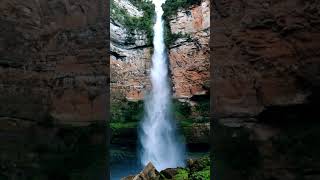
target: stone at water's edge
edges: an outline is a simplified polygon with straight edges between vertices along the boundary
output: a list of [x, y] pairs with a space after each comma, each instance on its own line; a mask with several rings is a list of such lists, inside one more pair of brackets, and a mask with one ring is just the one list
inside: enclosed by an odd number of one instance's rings
[[175, 174], [176, 176], [178, 172], [178, 169], [176, 168], [168, 168], [166, 169], [161, 171], [160, 174], [164, 175], [165, 178], [170, 179], [174, 178]]
[[160, 179], [160, 173], [155, 169], [154, 165], [150, 162], [149, 162], [142, 172], [141, 171], [138, 175], [134, 176], [130, 176], [120, 179], [123, 180], [156, 180]]
[[[204, 157], [197, 159], [188, 159], [187, 162], [187, 167], [168, 168], [163, 170], [159, 173], [151, 162], [150, 161], [146, 167], [145, 167], [143, 171], [136, 175], [131, 175], [123, 178], [120, 180], [158, 180], [173, 179], [171, 180], [177, 179], [181, 179], [181, 175], [185, 176], [182, 178], [185, 178], [192, 179], [196, 177], [201, 179], [206, 180], [209, 178], [206, 171], [210, 168], [210, 161], [209, 157], [205, 156]], [[199, 177], [199, 173], [201, 174]]]

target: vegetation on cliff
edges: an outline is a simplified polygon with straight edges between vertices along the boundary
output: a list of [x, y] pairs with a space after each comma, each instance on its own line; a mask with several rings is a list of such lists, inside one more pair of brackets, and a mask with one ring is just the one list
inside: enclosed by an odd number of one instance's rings
[[[149, 46], [152, 42], [153, 36], [153, 20], [152, 22], [155, 13], [154, 8], [154, 6], [151, 1], [139, 0], [130, 0], [131, 3], [140, 10], [143, 11], [143, 17], [138, 17], [130, 16], [127, 11], [127, 10], [120, 7], [113, 1], [115, 0], [111, 0], [110, 5], [111, 3], [111, 18], [123, 25], [125, 26], [125, 28], [130, 32], [127, 34], [132, 34], [136, 30], [144, 31], [146, 33], [148, 41], [147, 43]], [[128, 36], [127, 42], [131, 42], [135, 40], [132, 36]]]
[[176, 14], [177, 11], [181, 8], [187, 8], [193, 5], [201, 5], [199, 4], [203, 1], [201, 0], [166, 0], [165, 4], [163, 5], [164, 15], [165, 17], [169, 17]]
[[202, 0], [167, 0], [163, 6], [164, 13], [163, 16], [165, 20], [165, 43], [167, 47], [170, 47], [177, 39], [182, 38], [186, 38], [188, 42], [189, 41], [192, 40], [191, 36], [188, 34], [177, 33], [173, 33], [171, 32], [170, 23], [170, 18], [172, 18], [172, 16], [176, 15], [177, 11], [182, 8], [188, 8], [193, 5], [198, 5], [200, 4]]
[[209, 156], [204, 156], [196, 160], [192, 160], [190, 159], [186, 168], [178, 169], [176, 174], [173, 179], [178, 180], [190, 180], [188, 179], [196, 180], [209, 180], [210, 178], [210, 160]]

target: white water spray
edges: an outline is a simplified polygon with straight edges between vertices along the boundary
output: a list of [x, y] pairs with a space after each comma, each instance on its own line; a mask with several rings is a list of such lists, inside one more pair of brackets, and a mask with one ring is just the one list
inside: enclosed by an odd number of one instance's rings
[[151, 77], [152, 89], [150, 95], [145, 102], [145, 116], [140, 126], [139, 137], [141, 146], [140, 155], [140, 161], [144, 166], [151, 161], [158, 171], [166, 168], [183, 167], [185, 164], [184, 160], [185, 158], [185, 149], [184, 144], [177, 134], [176, 131], [176, 123], [171, 117], [171, 93], [169, 83], [167, 58], [165, 50], [164, 40], [163, 19], [162, 21], [163, 10], [161, 6], [166, 0], [152, 0], [155, 6], [156, 16], [156, 22], [153, 28], [154, 32], [154, 37], [153, 42], [154, 48], [154, 52], [152, 59]]

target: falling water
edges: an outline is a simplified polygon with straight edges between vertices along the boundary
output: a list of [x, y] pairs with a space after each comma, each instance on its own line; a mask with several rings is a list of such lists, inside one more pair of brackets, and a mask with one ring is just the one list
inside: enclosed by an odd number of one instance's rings
[[152, 0], [155, 6], [156, 16], [156, 21], [153, 28], [154, 32], [154, 40], [153, 38], [154, 52], [152, 59], [151, 78], [152, 88], [150, 94], [146, 99], [145, 106], [145, 116], [140, 126], [139, 137], [141, 146], [140, 155], [140, 161], [144, 166], [149, 162], [153, 163], [157, 170], [161, 170], [168, 168], [180, 167], [184, 166], [185, 152], [184, 144], [177, 134], [176, 130], [177, 130], [175, 121], [171, 117], [171, 93], [169, 83], [167, 57], [165, 51], [162, 14], [163, 16], [163, 10], [161, 6], [166, 0]]

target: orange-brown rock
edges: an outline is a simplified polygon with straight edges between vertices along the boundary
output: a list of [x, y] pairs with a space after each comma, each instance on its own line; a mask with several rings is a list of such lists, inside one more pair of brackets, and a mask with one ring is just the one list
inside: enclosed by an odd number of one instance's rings
[[200, 6], [193, 6], [188, 9], [182, 9], [177, 12], [177, 15], [173, 16], [170, 21], [171, 32], [175, 34], [181, 33], [190, 36], [192, 40], [185, 38], [180, 38], [170, 47], [169, 54], [170, 66], [172, 77], [174, 96], [177, 98], [190, 98], [195, 95], [201, 95], [208, 94], [209, 90], [208, 84], [210, 76], [209, 69], [210, 65], [209, 60], [209, 38], [210, 34], [209, 30], [210, 20], [210, 6], [209, 1], [205, 0], [201, 4]]

